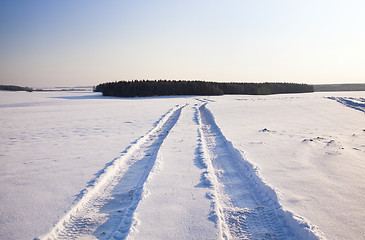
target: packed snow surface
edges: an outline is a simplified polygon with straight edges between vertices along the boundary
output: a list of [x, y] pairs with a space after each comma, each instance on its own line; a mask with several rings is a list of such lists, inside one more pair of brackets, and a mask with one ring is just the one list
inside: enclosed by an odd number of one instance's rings
[[365, 129], [364, 92], [299, 94], [260, 96], [250, 96], [184, 97], [123, 98], [103, 97], [98, 93], [84, 92], [0, 92], [0, 233], [3, 239], [264, 239], [365, 239], [365, 190]]

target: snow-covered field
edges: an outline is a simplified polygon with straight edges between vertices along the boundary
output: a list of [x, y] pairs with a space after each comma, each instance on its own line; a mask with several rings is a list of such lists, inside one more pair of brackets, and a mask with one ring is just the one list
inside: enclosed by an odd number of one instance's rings
[[313, 239], [321, 238], [336, 239], [365, 239], [365, 96], [365, 92], [352, 92], [297, 94], [262, 96], [173, 97], [136, 98], [128, 99], [102, 97], [99, 93], [85, 92], [0, 92], [0, 234], [2, 239], [32, 239], [36, 237], [47, 239], [97, 238], [102, 239]]
[[[276, 190], [280, 203], [284, 208], [304, 217], [319, 228], [328, 239], [365, 239], [365, 109], [364, 92], [337, 93], [325, 93], [247, 97], [248, 96], [227, 96], [220, 98], [215, 98], [216, 102], [209, 105], [216, 119], [217, 124], [228, 139], [233, 142], [235, 148], [244, 151], [244, 158], [251, 162], [258, 167], [260, 173], [266, 180], [269, 185]], [[350, 104], [351, 96], [361, 102], [362, 111], [358, 103]], [[347, 105], [341, 104], [342, 100], [348, 98]], [[333, 99], [323, 98], [327, 96]]]

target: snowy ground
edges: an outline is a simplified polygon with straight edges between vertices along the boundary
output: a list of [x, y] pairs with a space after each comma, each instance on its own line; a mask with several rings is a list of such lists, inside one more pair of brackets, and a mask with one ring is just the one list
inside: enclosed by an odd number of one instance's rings
[[175, 105], [185, 101], [176, 98], [164, 99], [140, 99], [122, 100], [118, 98], [102, 98], [99, 93], [71, 92], [10, 92], [0, 91], [0, 98], [0, 226], [0, 234], [2, 239], [31, 239], [49, 231], [53, 224], [66, 213], [73, 203], [92, 180], [99, 176], [104, 168], [117, 157], [129, 146], [151, 129], [161, 116]]
[[96, 238], [101, 239], [312, 239], [320, 238], [337, 239], [364, 239], [365, 225], [365, 180], [363, 176], [365, 168], [365, 92], [300, 94], [290, 95], [140, 98], [126, 99], [101, 97], [99, 93], [77, 92], [0, 92], [0, 234], [5, 239], [30, 239], [37, 237], [48, 239]]
[[232, 141], [237, 149], [244, 151], [244, 157], [258, 167], [260, 173], [276, 191], [283, 207], [305, 218], [318, 227], [328, 239], [365, 239], [365, 233], [365, 127], [365, 109], [364, 92], [326, 93], [289, 95], [255, 96], [227, 96], [220, 98], [214, 98], [215, 103], [209, 105], [222, 131], [228, 139]]

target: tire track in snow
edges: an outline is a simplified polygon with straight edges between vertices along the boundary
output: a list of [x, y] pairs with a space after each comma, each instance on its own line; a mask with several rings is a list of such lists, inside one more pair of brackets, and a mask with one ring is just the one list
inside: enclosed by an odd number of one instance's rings
[[258, 174], [257, 170], [248, 162], [243, 158], [241, 153], [233, 147], [232, 143], [228, 141], [216, 124], [213, 115], [206, 107], [206, 102], [197, 109], [199, 121], [199, 130], [201, 138], [203, 158], [207, 167], [207, 177], [213, 187], [210, 196], [212, 199], [212, 209], [211, 218], [214, 219], [219, 229], [220, 233], [222, 239], [317, 239], [324, 238], [320, 231], [298, 216], [295, 216], [290, 212], [283, 210], [278, 201], [275, 191], [266, 184]]
[[83, 195], [80, 199], [53, 228], [49, 233], [41, 237], [41, 239], [74, 239], [83, 238], [88, 239], [92, 238], [105, 239], [124, 239], [127, 235], [133, 223], [133, 214], [138, 204], [142, 197], [143, 187], [146, 180], [154, 164], [161, 145], [171, 129], [176, 123], [184, 106], [177, 106], [167, 112], [147, 134], [139, 139], [131, 146], [118, 158], [114, 160], [112, 164], [106, 168], [99, 178], [95, 180], [94, 185], [86, 189]]
[[328, 97], [328, 99], [330, 99], [342, 104], [350, 108], [352, 108], [360, 111], [365, 113], [365, 99], [363, 98], [342, 97], [341, 97]]

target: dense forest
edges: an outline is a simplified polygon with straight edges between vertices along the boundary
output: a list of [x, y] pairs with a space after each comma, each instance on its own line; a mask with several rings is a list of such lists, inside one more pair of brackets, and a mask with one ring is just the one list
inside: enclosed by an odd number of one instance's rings
[[29, 87], [24, 87], [12, 85], [0, 85], [0, 90], [13, 91], [26, 91], [30, 92], [34, 90], [33, 89]]
[[132, 81], [126, 81], [110, 82], [97, 85], [94, 90], [96, 92], [102, 92], [104, 96], [131, 97], [163, 96], [170, 95], [212, 95], [235, 94], [264, 95], [270, 94], [291, 93], [296, 93], [313, 92], [313, 86], [305, 84], [285, 83], [219, 83], [215, 82], [175, 80], [170, 81], [166, 80], [136, 80]]

